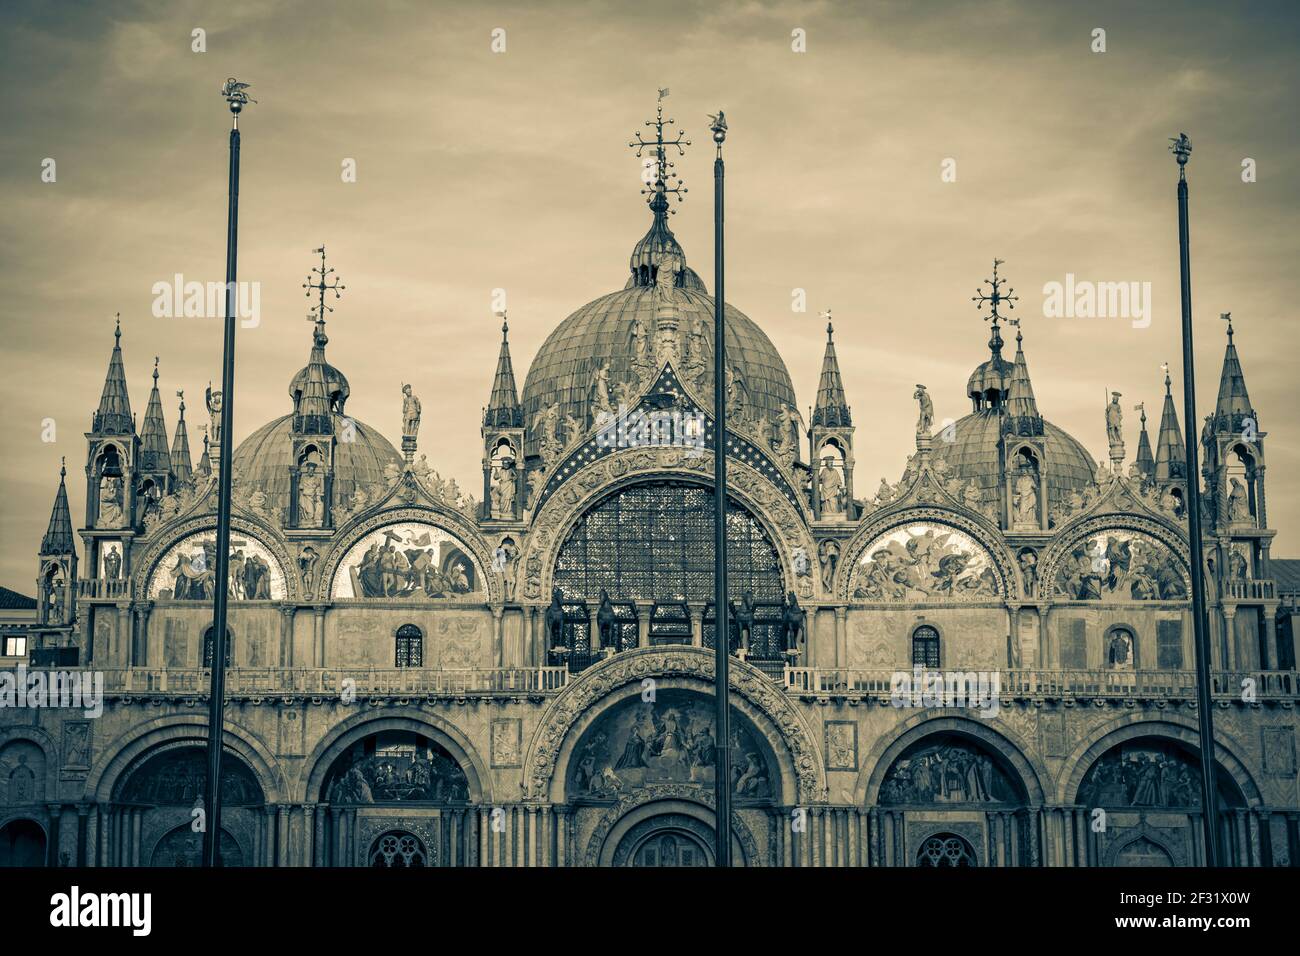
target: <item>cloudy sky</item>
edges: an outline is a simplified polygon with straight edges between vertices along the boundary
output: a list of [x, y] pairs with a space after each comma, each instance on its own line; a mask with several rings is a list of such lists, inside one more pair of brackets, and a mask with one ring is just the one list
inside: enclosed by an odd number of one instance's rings
[[[488, 398], [498, 341], [491, 290], [506, 289], [519, 385], [538, 344], [570, 311], [624, 284], [628, 251], [649, 223], [628, 138], [653, 114], [657, 87], [670, 87], [669, 111], [697, 144], [678, 165], [691, 193], [672, 222], [692, 265], [712, 285], [711, 164], [705, 114], [723, 108], [728, 116], [728, 298], [764, 328], [786, 359], [802, 408], [813, 402], [825, 337], [818, 312], [831, 307], [856, 431], [861, 488], [897, 478], [912, 444], [915, 382], [929, 385], [939, 421], [966, 413], [965, 379], [986, 354], [987, 331], [969, 300], [997, 255], [1018, 294], [1030, 370], [1042, 413], [1105, 458], [1105, 390], [1122, 390], [1130, 457], [1136, 446], [1136, 402], [1158, 419], [1162, 361], [1180, 368], [1175, 169], [1166, 140], [1184, 129], [1192, 136], [1192, 254], [1200, 409], [1213, 403], [1224, 339], [1219, 313], [1232, 310], [1251, 394], [1267, 434], [1269, 515], [1280, 556], [1300, 554], [1294, 307], [1299, 299], [1295, 112], [1299, 15], [1291, 3], [628, 3], [76, 2], [7, 1], [0, 9], [0, 68], [6, 92], [0, 167], [5, 213], [0, 224], [0, 397], [0, 583], [30, 594], [61, 457], [68, 456], [74, 523], [84, 518], [85, 431], [96, 407], [119, 311], [133, 409], [142, 417], [157, 354], [170, 431], [182, 387], [196, 444], [205, 384], [220, 375], [220, 320], [152, 317], [154, 282], [224, 278], [227, 113], [217, 91], [229, 74], [251, 82], [257, 100], [244, 119], [239, 278], [261, 284], [261, 325], [239, 331], [236, 438], [290, 409], [286, 385], [311, 348], [302, 283], [321, 242], [348, 288], [330, 324], [329, 355], [353, 384], [349, 411], [398, 440], [402, 381], [412, 382], [425, 407], [420, 446], [437, 469], [467, 488], [479, 487], [479, 411]], [[1151, 321], [1045, 317], [1043, 287], [1070, 274], [1087, 281], [1151, 283]], [[808, 312], [792, 312], [792, 289], [807, 290]], [[1257, 182], [1241, 181], [1245, 158], [1256, 161]], [[41, 181], [44, 159], [55, 159], [56, 182]], [[505, 52], [492, 52], [493, 29], [505, 29]], [[791, 50], [794, 30], [806, 31], [806, 53]], [[42, 442], [44, 419], [57, 424], [56, 442]], [[356, 161], [356, 183], [341, 181], [346, 159]], [[192, 51], [194, 29], [205, 30], [206, 52]], [[956, 181], [942, 181], [944, 161], [955, 160]], [[1093, 51], [1095, 29], [1105, 30], [1105, 53]]]

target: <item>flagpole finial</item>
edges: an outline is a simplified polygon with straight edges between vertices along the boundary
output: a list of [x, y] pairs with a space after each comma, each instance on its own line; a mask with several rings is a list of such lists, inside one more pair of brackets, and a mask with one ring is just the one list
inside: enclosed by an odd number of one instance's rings
[[1180, 179], [1185, 179], [1185, 168], [1192, 151], [1192, 144], [1187, 134], [1183, 131], [1178, 137], [1170, 138], [1170, 150], [1174, 154], [1180, 170]]
[[246, 105], [258, 102], [249, 97], [246, 90], [250, 88], [250, 84], [240, 82], [234, 77], [228, 77], [221, 89], [221, 94], [227, 102], [234, 119], [234, 127], [237, 128], [239, 114]]
[[717, 115], [709, 114], [710, 126], [714, 140], [717, 145], [720, 154], [722, 143], [725, 141], [728, 128], [724, 112], [720, 109]]

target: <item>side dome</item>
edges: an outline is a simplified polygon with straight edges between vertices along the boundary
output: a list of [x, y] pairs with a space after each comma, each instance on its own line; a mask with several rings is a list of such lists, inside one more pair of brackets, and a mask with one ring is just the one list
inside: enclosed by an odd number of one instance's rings
[[[942, 432], [936, 433], [933, 443], [933, 456], [947, 463], [953, 475], [965, 481], [972, 479], [989, 495], [996, 495], [1000, 472], [999, 462], [1001, 431], [1005, 416], [1000, 409], [985, 407], [958, 420], [953, 426], [953, 441], [946, 441]], [[1050, 422], [1044, 421], [1045, 455], [1044, 469], [1049, 510], [1054, 509], [1074, 491], [1081, 491], [1092, 484], [1095, 478], [1095, 464], [1083, 445], [1066, 432]]]
[[[233, 474], [239, 478], [241, 490], [256, 490], [268, 495], [267, 511], [282, 518], [289, 503], [293, 416], [289, 414], [263, 425], [237, 446], [232, 458]], [[375, 428], [354, 419], [355, 441], [339, 441], [334, 444], [333, 502], [337, 505], [349, 500], [356, 489], [384, 480], [385, 469], [390, 465], [402, 468], [405, 460]]]

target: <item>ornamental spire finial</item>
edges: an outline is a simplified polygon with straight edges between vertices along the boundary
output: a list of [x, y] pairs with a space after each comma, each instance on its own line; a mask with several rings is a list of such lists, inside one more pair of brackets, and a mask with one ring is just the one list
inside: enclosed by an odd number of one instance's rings
[[997, 328], [999, 321], [1004, 320], [1013, 325], [1019, 326], [1019, 320], [1001, 316], [998, 310], [1000, 305], [1005, 304], [1008, 310], [1013, 310], [1019, 297], [1014, 295], [1014, 288], [1009, 288], [1003, 293], [1002, 286], [1006, 280], [998, 275], [999, 266], [1004, 264], [1004, 260], [994, 258], [992, 278], [986, 278], [985, 282], [990, 286], [990, 292], [986, 295], [982, 287], [977, 287], [977, 295], [971, 299], [981, 312], [987, 303], [990, 310], [988, 315], [981, 314], [981, 318], [992, 322], [993, 328]]
[[347, 287], [339, 284], [337, 276], [327, 283], [327, 279], [337, 271], [332, 267], [326, 267], [326, 251], [324, 245], [312, 251], [320, 256], [321, 264], [319, 268], [313, 267], [308, 277], [308, 282], [303, 284], [307, 297], [311, 298], [313, 291], [317, 292], [319, 297], [318, 303], [312, 307], [306, 319], [316, 322], [318, 332], [323, 330], [325, 322], [325, 314], [334, 310], [326, 304], [326, 294], [332, 291], [337, 299], [341, 298], [341, 292]]
[[[672, 147], [677, 148], [679, 156], [684, 156], [684, 146], [691, 146], [691, 140], [684, 138], [684, 129], [679, 129], [674, 139], [664, 139], [664, 126], [671, 126], [675, 121], [672, 117], [664, 118], [662, 102], [669, 94], [669, 88], [659, 88], [656, 118], [643, 124], [654, 129], [655, 135], [653, 139], [644, 139], [640, 131], [635, 132], [635, 141], [629, 143], [629, 148], [635, 149], [637, 158], [646, 159], [643, 178], [648, 188], [641, 189], [642, 194], [648, 196], [647, 202], [657, 212], [667, 211], [672, 213], [667, 204], [667, 195], [675, 195], [680, 203], [688, 190], [675, 171], [675, 164], [668, 160], [667, 148]], [[648, 160], [645, 156], [645, 150], [654, 150]]]

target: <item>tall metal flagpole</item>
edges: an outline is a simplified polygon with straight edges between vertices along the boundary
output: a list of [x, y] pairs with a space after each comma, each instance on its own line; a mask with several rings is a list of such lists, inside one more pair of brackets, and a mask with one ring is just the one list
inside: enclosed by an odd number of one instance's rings
[[1188, 192], [1185, 170], [1192, 148], [1189, 138], [1183, 133], [1170, 141], [1179, 169], [1178, 195], [1185, 443], [1189, 552], [1191, 568], [1194, 640], [1196, 655], [1198, 721], [1200, 738], [1202, 801], [1206, 864], [1211, 867], [1220, 865], [1218, 797], [1211, 697], [1210, 651], [1203, 577], [1205, 567], [1202, 553], [1201, 498], [1199, 483], [1198, 442], [1195, 424], [1198, 420], [1195, 401], [1188, 219]]
[[204, 800], [204, 831], [202, 863], [205, 867], [220, 866], [219, 839], [221, 828], [221, 802], [220, 789], [224, 716], [225, 665], [227, 650], [227, 609], [231, 499], [232, 422], [235, 348], [238, 198], [240, 144], [238, 117], [243, 107], [251, 101], [245, 91], [249, 85], [232, 78], [227, 80], [221, 91], [233, 116], [229, 142], [229, 180], [225, 324], [224, 329], [217, 520], [214, 593], [214, 612], [208, 738], [208, 763]]
[[721, 152], [727, 129], [724, 113], [720, 110], [716, 117], [710, 116], [713, 136], [717, 149], [714, 167], [715, 189], [715, 321], [714, 349], [715, 469], [715, 576], [714, 603], [715, 633], [716, 781], [715, 863], [719, 867], [729, 867], [731, 863], [731, 802], [729, 685], [730, 629], [727, 580], [726, 497], [726, 390], [724, 256], [724, 165]]

